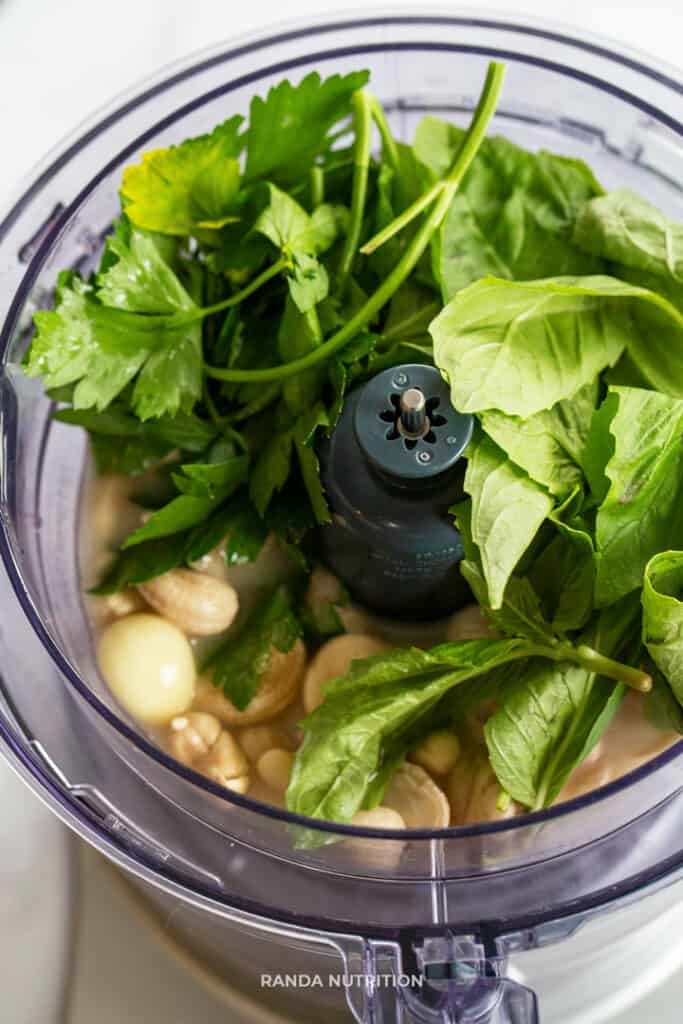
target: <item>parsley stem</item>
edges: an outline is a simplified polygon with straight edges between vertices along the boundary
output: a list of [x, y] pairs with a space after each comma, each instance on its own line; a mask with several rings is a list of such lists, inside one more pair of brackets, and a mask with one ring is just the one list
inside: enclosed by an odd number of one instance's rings
[[310, 171], [310, 182], [311, 206], [313, 210], [317, 209], [324, 201], [325, 184], [324, 171], [322, 167], [318, 165], [314, 165]]
[[338, 268], [338, 289], [340, 293], [344, 292], [358, 248], [361, 232], [366, 201], [371, 150], [372, 132], [372, 98], [366, 90], [358, 90], [352, 97], [355, 137], [353, 157], [354, 166], [352, 188], [351, 209], [348, 229]]
[[378, 129], [381, 138], [383, 154], [391, 167], [396, 172], [400, 171], [400, 165], [398, 149], [389, 125], [383, 108], [376, 96], [372, 95], [370, 99], [372, 117]]
[[470, 125], [451, 170], [444, 180], [432, 206], [397, 264], [377, 289], [345, 324], [319, 347], [302, 357], [287, 363], [259, 370], [222, 369], [205, 364], [204, 368], [207, 375], [216, 379], [238, 382], [271, 381], [295, 375], [327, 359], [351, 341], [375, 316], [389, 300], [412, 272], [429, 245], [433, 235], [444, 219], [458, 186], [483, 140], [489, 120], [493, 114], [502, 85], [504, 65], [490, 63], [483, 91]]
[[208, 316], [237, 305], [256, 291], [265, 283], [290, 267], [289, 260], [283, 257], [274, 263], [238, 292], [224, 300], [208, 307], [203, 307], [192, 313], [175, 315], [168, 318], [168, 326], [173, 328], [182, 326], [203, 319]]
[[399, 215], [368, 241], [359, 251], [364, 255], [369, 255], [398, 233], [421, 213], [425, 209], [433, 203], [443, 190], [444, 182], [440, 180], [426, 192], [416, 200]]
[[443, 189], [457, 189], [479, 148], [489, 121], [495, 109], [505, 73], [505, 66], [491, 61], [488, 68], [485, 84], [469, 130], [463, 139], [451, 169], [447, 175], [433, 185], [396, 218], [368, 241], [360, 250], [363, 255], [370, 255], [415, 219], [420, 213], [434, 202]]

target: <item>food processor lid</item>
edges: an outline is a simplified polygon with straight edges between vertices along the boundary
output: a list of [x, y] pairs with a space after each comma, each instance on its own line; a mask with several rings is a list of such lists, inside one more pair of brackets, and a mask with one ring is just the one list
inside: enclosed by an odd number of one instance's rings
[[[585, 916], [675, 877], [683, 865], [679, 749], [581, 801], [509, 823], [409, 836], [398, 869], [388, 870], [371, 859], [377, 845], [389, 858], [406, 840], [404, 835], [338, 828], [341, 839], [353, 833], [359, 858], [348, 857], [348, 843], [297, 851], [292, 842], [292, 818], [225, 792], [174, 764], [120, 719], [105, 694], [91, 691], [72, 668], [77, 660], [58, 628], [62, 607], [80, 616], [73, 500], [80, 487], [79, 448], [68, 428], [52, 425], [40, 388], [6, 368], [0, 382], [3, 448], [0, 545], [8, 576], [2, 575], [0, 737], [15, 768], [70, 826], [127, 869], [210, 912], [344, 948], [347, 964], [393, 958], [393, 963], [441, 976], [447, 1007], [456, 1010], [461, 969], [485, 999], [490, 989], [511, 1020], [533, 1020], [533, 998], [495, 977], [508, 952], [561, 938]], [[636, 187], [641, 175], [651, 175], [653, 198], [669, 204], [680, 173], [682, 89], [674, 73], [598, 41], [573, 38], [547, 24], [520, 25], [515, 19], [436, 13], [354, 16], [289, 28], [264, 39], [255, 35], [226, 49], [218, 48], [162, 75], [106, 112], [47, 160], [0, 224], [0, 262], [6, 287], [0, 298], [3, 360], [16, 362], [26, 343], [32, 310], [49, 302], [57, 266], [91, 261], [111, 220], [120, 165], [141, 149], [175, 140], [190, 127], [224, 119], [226, 98], [243, 106], [262, 84], [310, 65], [371, 63], [394, 116], [404, 125], [430, 108], [456, 117], [470, 106], [468, 74], [489, 55], [511, 61], [510, 92], [497, 125], [523, 124], [568, 152], [578, 145], [614, 160], [613, 170]], [[397, 98], [398, 61], [407, 55], [416, 72], [422, 55], [430, 72], [426, 96], [419, 81], [403, 83]], [[583, 120], [568, 116], [572, 88], [589, 90], [595, 107]], [[534, 98], [515, 96], [515, 83], [524, 75], [546, 75]], [[63, 589], [46, 587], [50, 571], [64, 575]], [[448, 91], [438, 77], [441, 59], [448, 68]]]

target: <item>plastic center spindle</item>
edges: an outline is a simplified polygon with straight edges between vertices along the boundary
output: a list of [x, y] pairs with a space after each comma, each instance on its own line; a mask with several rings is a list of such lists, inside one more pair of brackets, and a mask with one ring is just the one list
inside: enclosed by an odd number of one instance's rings
[[429, 431], [430, 425], [426, 413], [426, 400], [424, 394], [419, 388], [411, 387], [402, 394], [400, 399], [398, 428], [405, 437], [412, 438], [421, 438]]

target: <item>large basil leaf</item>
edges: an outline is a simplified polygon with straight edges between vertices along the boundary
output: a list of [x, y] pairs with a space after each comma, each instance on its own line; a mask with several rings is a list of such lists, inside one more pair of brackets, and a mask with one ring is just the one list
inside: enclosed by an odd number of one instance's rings
[[494, 410], [481, 414], [481, 423], [486, 432], [506, 454], [534, 480], [558, 496], [563, 497], [582, 481], [581, 459], [587, 440], [598, 395], [597, 381], [591, 381], [570, 398], [557, 403], [551, 408], [524, 419]]
[[654, 556], [646, 566], [642, 595], [643, 619], [643, 640], [650, 654], [670, 685], [679, 703], [683, 705], [683, 551], [664, 551]]
[[[534, 660], [526, 673], [497, 697], [502, 706], [491, 716], [485, 727], [485, 736], [491, 762], [501, 786], [516, 800], [533, 810], [548, 806], [555, 800], [572, 772], [587, 756], [601, 737], [618, 709], [625, 694], [625, 686], [600, 677], [579, 665]], [[621, 647], [637, 619], [637, 601], [628, 598], [625, 603], [603, 612], [595, 629], [590, 630], [586, 637], [602, 654], [610, 655]]]
[[618, 396], [618, 408], [610, 427], [615, 443], [615, 450], [605, 469], [610, 483], [609, 491], [598, 511], [596, 523], [598, 566], [596, 585], [596, 603], [600, 606], [609, 605], [624, 595], [641, 587], [646, 563], [658, 552], [683, 545], [683, 402], [652, 391], [634, 388], [614, 388], [612, 392]]
[[552, 627], [543, 616], [539, 597], [528, 578], [512, 575], [507, 582], [500, 608], [494, 609], [490, 606], [488, 587], [484, 576], [480, 553], [472, 538], [471, 527], [472, 504], [470, 500], [458, 504], [454, 509], [466, 556], [460, 566], [462, 574], [469, 585], [479, 605], [496, 628], [508, 635], [522, 637], [536, 642], [554, 644], [555, 638]]
[[459, 684], [484, 674], [500, 665], [526, 657], [535, 650], [534, 645], [519, 639], [492, 641], [469, 641], [458, 644], [446, 644], [427, 652], [414, 649], [403, 649], [355, 663], [347, 674], [327, 684], [324, 703], [303, 722], [304, 740], [297, 754], [287, 795], [287, 807], [296, 813], [338, 822], [349, 822], [372, 792], [372, 781], [381, 769], [386, 745], [419, 717], [425, 714], [447, 693]]
[[488, 592], [488, 602], [493, 610], [501, 608], [506, 586], [514, 569], [534, 538], [539, 528], [551, 510], [554, 503], [548, 492], [534, 481], [508, 458], [497, 445], [486, 436], [481, 436], [468, 447], [468, 463], [464, 486], [471, 499], [471, 537], [478, 549]]
[[431, 324], [435, 361], [450, 381], [453, 404], [462, 412], [498, 410], [513, 416], [528, 417], [571, 397], [606, 367], [615, 363], [629, 340], [631, 324], [627, 306], [613, 302], [615, 297], [629, 293], [629, 286], [605, 277], [578, 279], [553, 279], [528, 283], [512, 283], [488, 277], [460, 292]]
[[584, 206], [577, 219], [574, 231], [574, 240], [582, 249], [628, 267], [649, 272], [678, 284], [683, 298], [683, 226], [669, 219], [650, 202], [628, 189], [620, 189], [603, 196], [593, 199]]
[[[683, 397], [683, 316], [673, 304], [654, 292], [605, 276], [581, 278], [563, 278], [514, 283], [487, 277], [459, 293], [431, 325], [436, 363], [450, 380], [453, 404], [462, 412], [479, 412], [495, 409], [526, 418], [572, 395], [604, 369], [615, 364], [625, 347], [653, 386], [675, 397]], [[649, 330], [639, 330], [637, 315], [641, 307], [651, 309], [656, 318], [648, 317]]]

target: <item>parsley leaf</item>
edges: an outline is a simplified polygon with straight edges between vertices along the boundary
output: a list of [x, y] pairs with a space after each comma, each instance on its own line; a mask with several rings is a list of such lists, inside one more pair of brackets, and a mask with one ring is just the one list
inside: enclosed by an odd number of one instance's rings
[[108, 245], [107, 270], [98, 277], [97, 297], [92, 287], [72, 272], [60, 277], [55, 311], [41, 311], [35, 315], [36, 333], [25, 370], [31, 376], [41, 376], [47, 389], [75, 384], [72, 401], [74, 409], [105, 409], [135, 377], [131, 401], [134, 413], [142, 420], [191, 411], [202, 390], [201, 324], [195, 323], [173, 325], [167, 315], [174, 312], [189, 313], [198, 309], [152, 238], [136, 230], [119, 229]]
[[296, 87], [286, 80], [271, 88], [266, 98], [255, 97], [251, 102], [247, 149], [246, 180], [268, 177], [280, 183], [290, 183], [306, 172], [314, 156], [325, 148], [327, 132], [337, 121], [351, 113], [351, 95], [368, 82], [369, 72], [361, 71], [342, 76], [338, 75], [322, 80], [317, 72], [311, 72]]
[[213, 653], [205, 667], [211, 674], [213, 685], [220, 689], [238, 710], [244, 710], [255, 695], [260, 677], [268, 671], [274, 649], [286, 654], [291, 650], [302, 635], [302, 627], [294, 609], [291, 595], [287, 587], [280, 585], [265, 598], [236, 637], [231, 637]]
[[153, 514], [142, 526], [126, 539], [124, 548], [181, 532], [204, 522], [219, 505], [245, 481], [248, 470], [248, 457], [244, 455], [233, 455], [220, 462], [184, 465], [179, 474], [174, 474], [173, 480], [180, 494]]
[[126, 213], [132, 222], [145, 229], [178, 236], [188, 236], [198, 228], [217, 228], [235, 219], [230, 213], [239, 187], [240, 171], [237, 158], [242, 147], [239, 131], [243, 120], [241, 116], [234, 116], [217, 127], [209, 134], [187, 140], [181, 144], [143, 154], [141, 163], [125, 169], [121, 191]]

